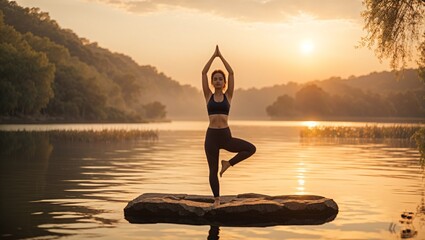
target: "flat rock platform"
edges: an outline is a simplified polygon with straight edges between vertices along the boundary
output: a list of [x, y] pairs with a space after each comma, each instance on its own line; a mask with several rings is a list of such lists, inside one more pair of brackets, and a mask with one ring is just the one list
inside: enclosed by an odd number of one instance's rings
[[236, 195], [221, 196], [221, 205], [215, 208], [212, 205], [215, 199], [211, 196], [181, 194], [152, 193], [144, 193], [128, 203], [124, 210], [125, 218], [131, 223], [171, 223], [195, 225], [230, 226], [253, 226], [262, 227], [280, 225], [317, 225], [332, 221], [336, 216], [338, 212], [338, 205], [331, 199], [320, 196], [310, 195], [292, 195], [270, 196], [252, 193], [247, 193]]

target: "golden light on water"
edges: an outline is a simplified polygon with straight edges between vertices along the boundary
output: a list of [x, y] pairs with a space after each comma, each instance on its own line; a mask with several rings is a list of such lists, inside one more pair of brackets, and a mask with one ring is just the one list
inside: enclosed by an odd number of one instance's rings
[[300, 186], [304, 186], [305, 180], [301, 178], [303, 178], [303, 176], [299, 176], [298, 183]]
[[310, 128], [316, 127], [318, 124], [318, 122], [314, 121], [306, 121], [301, 123], [303, 124], [301, 125], [306, 126]]
[[296, 194], [301, 194], [301, 195], [305, 194], [305, 173], [306, 171], [304, 162], [300, 162], [297, 164], [301, 166], [297, 168], [297, 174], [296, 179], [297, 177], [297, 184], [298, 182], [296, 189], [297, 190]]

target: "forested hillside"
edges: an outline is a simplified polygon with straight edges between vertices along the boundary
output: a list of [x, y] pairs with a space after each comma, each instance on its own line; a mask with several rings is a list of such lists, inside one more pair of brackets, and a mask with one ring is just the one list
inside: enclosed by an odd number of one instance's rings
[[[114, 122], [156, 120], [165, 118], [207, 120], [207, 115], [204, 100], [200, 90], [192, 86], [180, 84], [152, 66], [141, 66], [124, 54], [114, 53], [87, 39], [79, 37], [71, 30], [61, 28], [56, 21], [50, 18], [48, 13], [43, 12], [36, 8], [22, 8], [14, 2], [0, 0], [0, 121], [15, 121], [21, 119], [41, 121], [110, 121]], [[425, 85], [421, 82], [415, 69], [408, 69], [399, 78], [392, 72], [375, 72], [367, 75], [342, 79], [338, 77], [313, 81], [304, 84], [296, 83], [297, 79], [282, 79], [283, 84], [262, 88], [240, 89], [238, 83], [241, 79], [235, 79], [236, 88], [231, 110], [231, 119], [271, 119], [316, 117], [324, 119], [335, 117], [415, 117], [424, 118], [425, 105], [424, 101]]]
[[344, 118], [346, 119], [380, 117], [405, 118], [423, 118], [425, 121], [425, 90], [421, 89], [416, 90], [400, 91], [391, 92], [387, 94], [380, 94], [369, 91], [365, 92], [359, 89], [346, 86], [344, 92], [331, 94], [315, 84], [308, 84], [295, 93], [294, 97], [285, 94], [277, 98], [274, 102], [265, 109], [270, 117], [278, 119], [299, 119], [322, 120], [339, 119]]
[[0, 77], [1, 94], [0, 113], [2, 117], [34, 117], [44, 119], [75, 121], [139, 121], [164, 118], [166, 113], [172, 116], [176, 112], [189, 115], [198, 108], [198, 114], [202, 106], [202, 101], [193, 101], [193, 96], [201, 96], [196, 88], [188, 86], [182, 86], [177, 82], [159, 72], [153, 66], [140, 66], [129, 57], [118, 53], [113, 53], [106, 49], [99, 47], [97, 43], [79, 37], [69, 29], [63, 29], [45, 13], [36, 8], [22, 8], [15, 3], [4, 0], [0, 0]]
[[352, 76], [346, 79], [335, 77], [324, 80], [312, 81], [304, 84], [290, 83], [258, 89], [238, 90], [234, 99], [234, 114], [239, 118], [252, 119], [257, 118], [270, 119], [294, 119], [307, 118], [328, 119], [342, 117], [352, 118], [361, 117], [406, 117], [425, 118], [425, 85], [420, 79], [416, 69], [407, 69], [400, 77], [391, 72], [377, 72], [358, 77]]

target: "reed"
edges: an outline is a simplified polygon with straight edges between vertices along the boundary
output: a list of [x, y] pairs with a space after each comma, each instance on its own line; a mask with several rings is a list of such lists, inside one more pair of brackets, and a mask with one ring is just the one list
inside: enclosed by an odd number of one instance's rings
[[332, 126], [306, 127], [300, 131], [300, 138], [353, 138], [360, 139], [358, 138], [367, 139], [402, 139], [415, 142], [420, 154], [420, 162], [422, 166], [425, 166], [425, 127], [411, 126], [405, 126], [396, 125], [392, 126], [375, 126], [353, 127]]
[[3, 139], [18, 138], [22, 139], [23, 138], [46, 137], [53, 141], [80, 142], [112, 142], [134, 140], [154, 140], [158, 138], [158, 134], [157, 131], [149, 130], [133, 130], [111, 129], [105, 129], [100, 131], [92, 130], [57, 130], [35, 131], [18, 130], [16, 131], [0, 131], [0, 138]]
[[425, 127], [423, 127], [416, 131], [412, 137], [412, 139], [414, 139], [421, 155], [420, 160], [422, 166], [425, 166]]
[[308, 126], [300, 131], [300, 138], [309, 138], [313, 137], [324, 138], [360, 138], [379, 139], [383, 138], [400, 139], [410, 139], [421, 127], [413, 126], [401, 126], [397, 125], [391, 126], [375, 126], [377, 125], [369, 126], [367, 125], [363, 127], [355, 127], [333, 126], [322, 126], [309, 128]]

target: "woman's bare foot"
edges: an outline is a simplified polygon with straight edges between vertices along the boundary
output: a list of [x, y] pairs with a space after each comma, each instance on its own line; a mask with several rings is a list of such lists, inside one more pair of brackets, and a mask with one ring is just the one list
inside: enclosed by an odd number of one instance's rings
[[215, 197], [215, 199], [213, 205], [214, 208], [218, 207], [220, 204], [220, 197]]
[[220, 177], [222, 177], [222, 174], [231, 166], [229, 162], [229, 161], [222, 160], [221, 163], [222, 167], [220, 173]]

